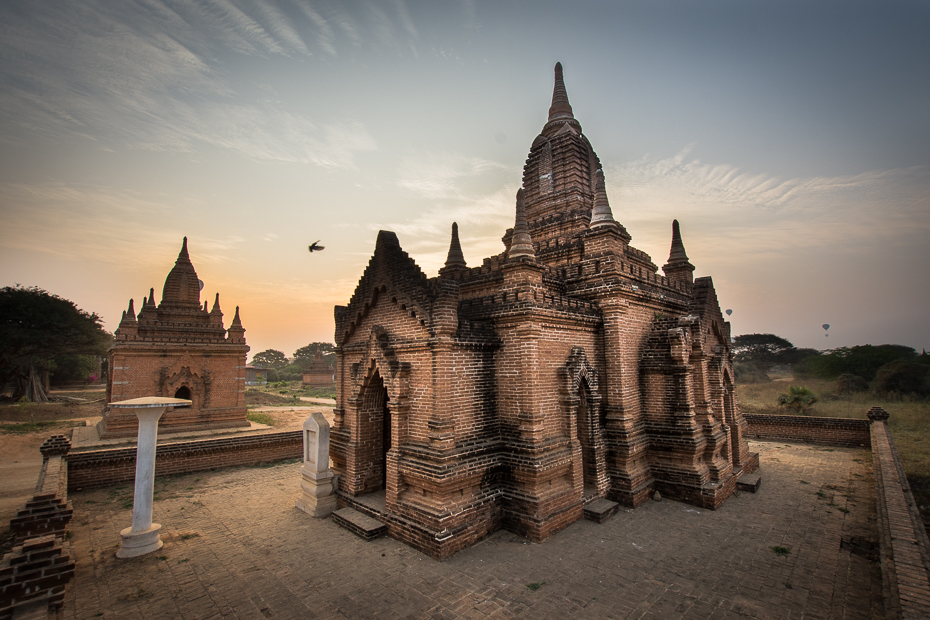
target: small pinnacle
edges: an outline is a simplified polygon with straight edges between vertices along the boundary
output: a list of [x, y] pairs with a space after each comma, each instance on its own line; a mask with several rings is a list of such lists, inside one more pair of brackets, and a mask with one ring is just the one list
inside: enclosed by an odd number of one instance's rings
[[607, 197], [604, 175], [602, 169], [597, 169], [596, 174], [595, 199], [591, 217], [590, 228], [595, 228], [607, 225], [615, 225], [615, 221]]
[[466, 262], [459, 242], [458, 229], [457, 223], [453, 222], [452, 227], [452, 233], [449, 251], [445, 267], [467, 267]]
[[672, 241], [669, 259], [668, 261], [670, 264], [689, 260], [682, 241], [679, 224], [677, 220], [673, 220], [672, 229]]
[[516, 213], [511, 246], [508, 254], [508, 258], [516, 258], [526, 256], [535, 259], [535, 253], [530, 235], [525, 213], [525, 203], [524, 192], [521, 187], [516, 194]]

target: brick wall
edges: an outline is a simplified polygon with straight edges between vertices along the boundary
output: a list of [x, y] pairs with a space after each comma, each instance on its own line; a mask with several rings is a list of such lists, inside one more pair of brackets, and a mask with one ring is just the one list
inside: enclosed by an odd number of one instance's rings
[[871, 443], [875, 481], [877, 515], [885, 611], [888, 618], [921, 619], [930, 617], [930, 542], [925, 529], [892, 440], [888, 433], [885, 421], [889, 415], [876, 406], [869, 411], [869, 416], [873, 421], [871, 425]]
[[[221, 438], [162, 444], [157, 446], [155, 476], [189, 473], [223, 467], [250, 465], [303, 457], [302, 430], [227, 438]], [[68, 457], [68, 489], [90, 488], [134, 481], [136, 448], [120, 448], [87, 451], [71, 453]]]
[[750, 438], [789, 441], [850, 447], [868, 446], [870, 441], [869, 421], [859, 419], [759, 414], [744, 413], [743, 416], [748, 424], [746, 436]]

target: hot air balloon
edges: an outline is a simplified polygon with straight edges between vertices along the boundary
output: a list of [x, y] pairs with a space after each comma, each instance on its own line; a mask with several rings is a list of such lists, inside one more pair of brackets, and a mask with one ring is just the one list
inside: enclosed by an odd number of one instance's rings
[[[822, 326], [825, 331], [826, 332], [829, 330], [830, 326], [830, 324], [823, 324]], [[825, 333], [825, 337], [827, 337], [830, 335], [828, 334], [830, 333]]]
[[732, 309], [728, 309], [725, 311], [728, 316], [731, 316], [733, 312], [733, 310]]

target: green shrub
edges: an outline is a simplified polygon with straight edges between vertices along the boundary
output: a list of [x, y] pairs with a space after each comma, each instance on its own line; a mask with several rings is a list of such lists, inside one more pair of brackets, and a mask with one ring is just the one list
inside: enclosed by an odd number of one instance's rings
[[922, 397], [930, 396], [930, 366], [910, 361], [900, 360], [883, 365], [878, 371], [873, 384], [874, 391], [879, 394], [915, 395]]
[[840, 394], [849, 394], [867, 391], [870, 384], [865, 379], [859, 376], [847, 373], [844, 373], [837, 378], [836, 385], [836, 392]]
[[806, 413], [810, 411], [818, 400], [813, 391], [803, 386], [790, 386], [788, 392], [778, 396], [776, 400], [778, 405], [799, 414]]

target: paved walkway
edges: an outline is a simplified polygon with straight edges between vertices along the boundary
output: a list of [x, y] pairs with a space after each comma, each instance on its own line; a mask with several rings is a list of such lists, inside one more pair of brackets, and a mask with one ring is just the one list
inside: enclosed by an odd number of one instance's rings
[[315, 520], [293, 507], [299, 488], [298, 464], [228, 470], [161, 479], [156, 484], [155, 521], [163, 524], [164, 549], [141, 558], [117, 561], [118, 531], [131, 523], [130, 486], [75, 493], [72, 546], [77, 558], [76, 579], [68, 586], [64, 618], [656, 618], [881, 618], [880, 573], [865, 557], [840, 548], [842, 535], [875, 539], [870, 457], [867, 451], [752, 441], [752, 450], [762, 452], [763, 483], [758, 493], [734, 496], [716, 513], [667, 500], [619, 513], [603, 525], [581, 520], [539, 545], [502, 531], [440, 563], [390, 538], [365, 543], [329, 520]]

